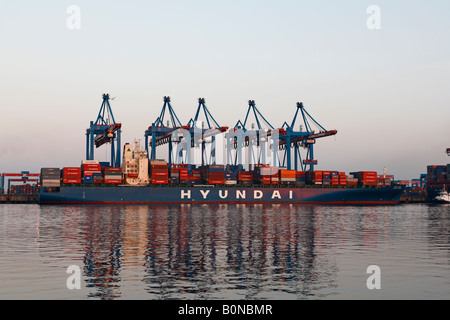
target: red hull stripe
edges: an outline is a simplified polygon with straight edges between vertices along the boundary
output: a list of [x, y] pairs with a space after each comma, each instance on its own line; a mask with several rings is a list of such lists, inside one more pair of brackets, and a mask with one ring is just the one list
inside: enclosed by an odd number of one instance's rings
[[298, 205], [305, 204], [330, 205], [396, 205], [400, 203], [397, 201], [331, 201], [327, 202], [321, 201], [322, 202], [306, 201], [285, 201], [281, 202], [267, 201], [260, 201], [256, 202], [252, 201], [169, 201], [171, 202], [163, 201], [160, 202], [156, 201], [41, 201], [40, 204], [144, 204], [148, 205], [155, 204], [153, 205], [176, 204], [300, 204]]

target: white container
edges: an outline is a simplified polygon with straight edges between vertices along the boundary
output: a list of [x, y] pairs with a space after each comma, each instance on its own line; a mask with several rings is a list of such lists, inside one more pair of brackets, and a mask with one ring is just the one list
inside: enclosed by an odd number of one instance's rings
[[60, 187], [60, 179], [43, 179], [41, 183], [42, 187]]
[[99, 164], [99, 161], [97, 160], [82, 160], [82, 165], [85, 164]]
[[278, 173], [278, 168], [276, 167], [261, 167], [260, 170], [260, 175], [263, 176], [271, 176]]
[[105, 175], [104, 179], [107, 180], [113, 180], [122, 179], [122, 175]]

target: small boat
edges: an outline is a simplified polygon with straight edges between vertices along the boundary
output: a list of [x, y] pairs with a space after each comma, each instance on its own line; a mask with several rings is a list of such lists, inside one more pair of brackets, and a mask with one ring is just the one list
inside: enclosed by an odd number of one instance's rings
[[437, 203], [450, 203], [450, 196], [444, 185], [444, 187], [443, 190], [440, 191], [433, 200]]

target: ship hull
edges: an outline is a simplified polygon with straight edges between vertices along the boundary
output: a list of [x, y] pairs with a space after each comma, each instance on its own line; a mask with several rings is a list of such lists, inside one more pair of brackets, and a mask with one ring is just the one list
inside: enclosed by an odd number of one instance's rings
[[210, 187], [206, 186], [188, 187], [141, 187], [120, 186], [116, 187], [61, 187], [58, 191], [50, 192], [44, 189], [40, 189], [38, 200], [39, 204], [193, 204], [258, 203], [270, 204], [285, 203], [310, 204], [351, 205], [393, 205], [398, 204], [404, 188], [397, 186], [386, 188], [307, 188], [262, 188], [250, 187], [246, 188], [234, 187]]

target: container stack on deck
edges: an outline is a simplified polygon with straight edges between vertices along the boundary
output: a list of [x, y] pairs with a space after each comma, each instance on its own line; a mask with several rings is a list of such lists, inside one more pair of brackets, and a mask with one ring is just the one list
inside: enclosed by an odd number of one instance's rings
[[202, 183], [202, 179], [201, 175], [200, 170], [193, 169], [192, 171], [191, 169], [191, 174], [189, 174], [189, 183], [192, 184], [200, 184]]
[[153, 184], [168, 184], [169, 182], [169, 168], [167, 162], [164, 160], [150, 160], [149, 163], [149, 168], [150, 182]]
[[41, 187], [60, 187], [61, 182], [61, 178], [60, 169], [58, 168], [42, 168], [40, 174]]
[[[194, 166], [189, 170], [187, 164], [169, 164], [164, 160], [149, 160], [148, 165], [149, 185], [176, 185], [180, 184], [187, 185], [199, 184], [220, 185], [253, 185], [272, 186], [276, 185], [285, 186], [295, 186], [300, 187], [304, 186], [329, 187], [335, 188], [344, 187], [386, 187], [392, 184], [393, 176], [379, 176], [373, 171], [360, 171], [348, 173], [328, 170], [316, 171], [299, 171], [265, 165], [255, 165], [254, 170], [246, 171], [233, 171], [231, 166], [218, 165]], [[41, 186], [46, 187], [59, 187], [61, 183], [66, 185], [83, 184], [110, 186], [127, 183], [125, 177], [138, 176], [140, 173], [136, 167], [136, 172], [130, 169], [126, 175], [122, 168], [110, 167], [93, 160], [84, 160], [80, 167], [65, 167], [61, 170], [57, 168], [42, 168], [41, 173]], [[447, 169], [450, 166], [429, 166], [427, 179], [432, 182], [450, 181]]]
[[225, 172], [225, 184], [228, 185], [236, 185], [237, 183], [237, 179], [238, 177], [236, 172], [232, 172], [229, 171]]
[[82, 182], [81, 173], [81, 167], [65, 167], [63, 168], [62, 177], [62, 182], [65, 184], [79, 184]]
[[184, 184], [189, 182], [189, 175], [187, 165], [183, 164], [172, 164], [170, 172], [170, 183], [174, 184], [178, 184], [180, 183]]
[[102, 182], [102, 173], [101, 166], [99, 162], [94, 160], [84, 160], [83, 162], [82, 160], [82, 165], [81, 170], [82, 168], [83, 183], [88, 184], [101, 184]]
[[209, 184], [214, 185], [221, 185], [225, 184], [225, 169], [224, 165], [209, 165], [207, 166], [201, 166], [200, 169], [201, 176], [202, 180]]
[[103, 169], [103, 173], [104, 183], [107, 184], [121, 184], [123, 175], [122, 174], [122, 169], [120, 168], [110, 167], [106, 167]]
[[441, 184], [450, 183], [450, 164], [446, 164], [448, 165], [431, 165], [427, 166], [427, 182], [430, 184]]
[[296, 171], [294, 170], [280, 170], [279, 173], [279, 180], [280, 184], [285, 185], [294, 185], [296, 181]]
[[377, 172], [369, 171], [360, 171], [356, 172], [350, 172], [351, 175], [358, 179], [358, 183], [364, 186], [376, 186], [377, 184], [377, 176], [378, 178]]
[[239, 184], [252, 184], [254, 180], [253, 173], [252, 171], [239, 171], [237, 176], [238, 180], [237, 180]]

